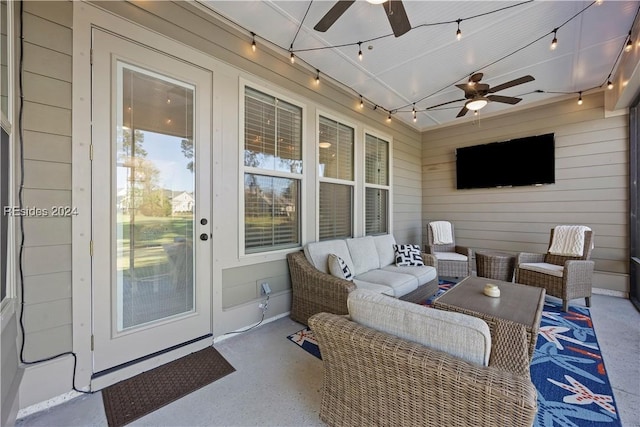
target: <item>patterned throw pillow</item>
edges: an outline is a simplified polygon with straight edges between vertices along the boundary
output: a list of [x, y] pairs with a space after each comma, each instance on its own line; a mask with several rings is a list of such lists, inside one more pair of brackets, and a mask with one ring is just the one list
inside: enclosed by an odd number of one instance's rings
[[424, 264], [421, 254], [420, 245], [405, 244], [403, 245], [394, 245], [395, 255], [395, 260], [396, 266], [423, 266]]
[[351, 281], [353, 280], [353, 275], [345, 261], [340, 257], [335, 254], [329, 254], [328, 259], [328, 265], [330, 273], [334, 276], [340, 278]]

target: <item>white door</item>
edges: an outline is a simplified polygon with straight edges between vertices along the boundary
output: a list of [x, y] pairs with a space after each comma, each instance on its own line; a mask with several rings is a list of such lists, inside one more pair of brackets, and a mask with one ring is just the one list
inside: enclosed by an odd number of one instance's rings
[[94, 375], [124, 367], [190, 342], [201, 342], [203, 347], [211, 344], [211, 301], [210, 180], [212, 73], [193, 64], [177, 59], [180, 52], [162, 53], [129, 40], [98, 30], [93, 30], [92, 99], [92, 232], [93, 247], [92, 270], [92, 303], [94, 344], [93, 363]]

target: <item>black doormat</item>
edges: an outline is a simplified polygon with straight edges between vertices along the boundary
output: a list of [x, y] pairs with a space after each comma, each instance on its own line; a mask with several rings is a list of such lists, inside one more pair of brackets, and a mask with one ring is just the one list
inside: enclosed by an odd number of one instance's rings
[[176, 400], [235, 371], [235, 370], [214, 347], [208, 347], [204, 349], [110, 386], [102, 390], [103, 402], [109, 427], [123, 426]]

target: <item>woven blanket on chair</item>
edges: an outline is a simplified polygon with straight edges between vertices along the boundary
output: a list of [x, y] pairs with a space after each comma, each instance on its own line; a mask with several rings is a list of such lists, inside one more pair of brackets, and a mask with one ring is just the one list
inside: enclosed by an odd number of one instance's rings
[[558, 225], [554, 230], [552, 243], [549, 249], [550, 254], [565, 256], [583, 256], [585, 233], [586, 231], [590, 231], [590, 227], [575, 225]]
[[453, 244], [453, 237], [452, 232], [451, 223], [446, 221], [434, 221], [429, 224], [433, 235], [433, 244]]

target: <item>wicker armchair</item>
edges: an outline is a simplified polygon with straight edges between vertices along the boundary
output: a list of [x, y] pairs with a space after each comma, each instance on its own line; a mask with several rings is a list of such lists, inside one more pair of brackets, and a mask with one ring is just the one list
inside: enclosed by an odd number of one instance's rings
[[[567, 311], [570, 300], [584, 297], [586, 306], [590, 308], [590, 299], [592, 292], [592, 282], [594, 267], [594, 261], [590, 260], [594, 236], [592, 231], [585, 231], [583, 255], [579, 257], [555, 255], [548, 252], [545, 254], [519, 253], [516, 262], [515, 279], [516, 283], [545, 288], [547, 294], [562, 299], [563, 303], [563, 311]], [[563, 267], [559, 276], [529, 269], [519, 268], [522, 263], [546, 263]], [[550, 230], [549, 249], [553, 241], [554, 229]]]
[[[354, 282], [339, 278], [320, 271], [310, 264], [302, 251], [286, 254], [290, 273], [292, 289], [291, 319], [307, 326], [309, 317], [317, 313], [326, 312], [342, 315], [348, 313], [347, 306], [347, 298], [349, 293], [357, 288]], [[402, 300], [418, 303], [424, 302], [428, 298], [436, 293], [438, 289], [438, 282], [437, 278], [432, 281], [401, 297]], [[422, 253], [425, 264], [437, 267], [437, 261], [434, 256]]]
[[438, 258], [438, 272], [439, 276], [450, 277], [466, 277], [471, 275], [473, 270], [472, 264], [473, 254], [473, 250], [465, 246], [455, 245], [455, 239], [454, 226], [451, 224], [452, 235], [454, 239], [451, 244], [434, 244], [434, 237], [430, 222], [427, 226], [427, 244], [425, 252], [434, 255]]
[[442, 352], [355, 323], [347, 317], [321, 312], [309, 319], [309, 324], [318, 342], [323, 361], [324, 371], [320, 418], [331, 426], [372, 426], [376, 425], [401, 426], [532, 426], [537, 412], [537, 392], [529, 377], [528, 345], [524, 326], [505, 321], [499, 323], [492, 338], [492, 351], [489, 366], [476, 365]]

